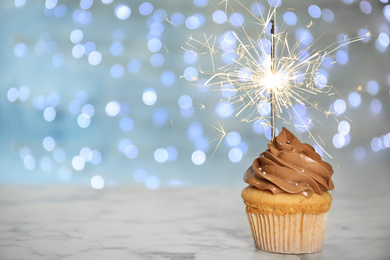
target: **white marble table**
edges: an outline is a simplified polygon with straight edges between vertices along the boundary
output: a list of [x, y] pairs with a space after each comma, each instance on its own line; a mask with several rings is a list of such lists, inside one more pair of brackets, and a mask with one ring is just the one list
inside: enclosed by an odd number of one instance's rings
[[307, 255], [284, 255], [267, 253], [255, 250], [240, 194], [241, 188], [202, 188], [198, 187], [182, 188], [165, 188], [154, 191], [131, 187], [119, 187], [96, 190], [86, 187], [49, 186], [51, 187], [24, 186], [4, 187], [0, 188], [0, 259], [154, 259], [390, 259], [390, 198], [389, 194], [379, 199], [375, 196], [366, 197], [355, 194], [333, 193], [335, 199], [328, 218], [323, 252]]

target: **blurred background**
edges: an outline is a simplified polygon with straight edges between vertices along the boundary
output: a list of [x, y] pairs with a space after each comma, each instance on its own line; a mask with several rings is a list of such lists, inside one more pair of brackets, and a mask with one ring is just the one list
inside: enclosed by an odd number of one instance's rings
[[[326, 57], [317, 74], [322, 83], [334, 86], [341, 95], [315, 97], [317, 103], [333, 115], [327, 117], [309, 108], [296, 107], [305, 118], [315, 117], [315, 123], [309, 127], [311, 134], [324, 143], [325, 153], [316, 146], [323, 159], [334, 165], [336, 189], [351, 182], [362, 188], [379, 171], [382, 175], [376, 182], [388, 182], [390, 178], [388, 173], [390, 149], [390, 6], [387, 0], [363, 1], [357, 0], [323, 1], [257, 1], [241, 0], [242, 6], [235, 1], [179, 0], [162, 1], [88, 0], [74, 1], [48, 0], [44, 1], [14, 0], [0, 2], [0, 14], [2, 40], [0, 44], [0, 183], [4, 185], [25, 184], [55, 184], [82, 185], [97, 189], [118, 185], [133, 185], [153, 190], [168, 186], [230, 186], [243, 185], [242, 176], [255, 157], [265, 150], [270, 137], [270, 130], [258, 122], [245, 123], [233, 114], [234, 105], [220, 109], [233, 92], [216, 90], [203, 85], [209, 76], [200, 73], [199, 68], [211, 68], [209, 56], [185, 43], [194, 38], [201, 40], [213, 36], [217, 46], [229, 30], [244, 38], [242, 27], [255, 38], [260, 30], [255, 17], [268, 14], [269, 8], [277, 7], [277, 27], [289, 33], [289, 38], [315, 51], [335, 43], [361, 36], [361, 40], [342, 47]], [[316, 145], [306, 130], [293, 122], [286, 124], [278, 119], [277, 127], [287, 126], [301, 141]], [[231, 64], [231, 59], [216, 57], [219, 63]]]

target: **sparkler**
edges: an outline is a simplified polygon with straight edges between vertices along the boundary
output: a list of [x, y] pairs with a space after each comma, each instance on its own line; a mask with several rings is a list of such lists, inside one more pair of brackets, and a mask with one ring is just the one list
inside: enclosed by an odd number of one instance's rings
[[[271, 139], [272, 141], [275, 137], [276, 128], [275, 117], [275, 104], [274, 93], [271, 88], [270, 93], [270, 97], [271, 117]], [[271, 20], [271, 72], [274, 76], [275, 72], [275, 43], [274, 39], [275, 33], [275, 25], [274, 20]]]
[[[330, 84], [323, 84], [321, 76], [318, 71], [323, 61], [326, 57], [345, 45], [362, 40], [370, 34], [333, 43], [322, 50], [316, 50], [314, 44], [307, 46], [302, 42], [304, 37], [290, 45], [288, 33], [282, 31], [275, 33], [275, 27], [276, 9], [270, 9], [266, 17], [262, 15], [258, 17], [247, 9], [240, 1], [236, 2], [252, 15], [261, 31], [256, 38], [252, 37], [242, 25], [241, 30], [245, 38], [240, 38], [236, 32], [230, 31], [219, 38], [219, 43], [217, 37], [204, 35], [204, 41], [191, 37], [187, 43], [188, 47], [196, 50], [198, 56], [205, 55], [210, 56], [212, 67], [211, 72], [198, 68], [201, 74], [209, 75], [205, 85], [211, 86], [215, 90], [233, 91], [233, 95], [227, 98], [227, 104], [234, 107], [236, 117], [240, 116], [242, 121], [247, 122], [255, 121], [271, 128], [271, 139], [275, 138], [275, 122], [276, 116], [288, 124], [294, 117], [298, 122], [302, 122], [301, 128], [309, 132], [309, 135], [313, 138], [317, 145], [321, 147], [310, 132], [312, 120], [304, 120], [294, 108], [294, 104], [299, 104], [306, 108], [312, 107], [320, 111], [325, 115], [329, 114], [328, 109], [323, 109], [312, 98], [320, 94], [324, 94], [330, 96], [337, 92]], [[219, 65], [217, 57], [224, 59], [225, 64]], [[226, 8], [230, 5], [228, 1], [224, 1]], [[278, 50], [278, 58], [275, 54], [276, 49]], [[271, 41], [267, 40], [271, 33]], [[311, 22], [306, 28], [312, 27]]]

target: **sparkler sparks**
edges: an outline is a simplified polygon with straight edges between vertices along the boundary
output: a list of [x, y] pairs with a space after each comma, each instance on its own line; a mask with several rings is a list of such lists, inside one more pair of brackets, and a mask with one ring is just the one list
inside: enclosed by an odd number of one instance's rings
[[228, 131], [225, 127], [224, 124], [219, 121], [218, 121], [216, 125], [212, 125], [213, 128], [218, 132], [218, 136], [212, 141], [210, 143], [217, 141], [218, 141], [218, 143], [211, 157], [213, 156], [220, 145], [225, 138], [227, 137]]
[[355, 87], [356, 92], [361, 93], [365, 92], [364, 91], [364, 89], [362, 85], [357, 85], [359, 86]]
[[200, 103], [198, 105], [199, 110], [206, 110], [206, 106], [204, 104]]
[[[321, 93], [330, 96], [337, 92], [333, 86], [327, 83], [326, 79], [319, 71], [321, 65], [326, 57], [345, 45], [365, 39], [369, 34], [336, 42], [321, 50], [315, 49], [315, 44], [319, 39], [308, 46], [305, 40], [311, 35], [306, 31], [302, 32], [300, 38], [292, 43], [288, 33], [282, 30], [275, 33], [270, 41], [270, 34], [271, 20], [276, 18], [276, 8], [269, 10], [267, 15], [256, 16], [240, 2], [235, 1], [255, 19], [254, 23], [258, 34], [253, 37], [254, 33], [241, 25], [240, 37], [235, 31], [228, 31], [220, 38], [205, 35], [202, 41], [190, 36], [187, 46], [192, 49], [196, 49], [198, 57], [206, 55], [210, 57], [212, 68], [208, 71], [198, 68], [199, 72], [209, 77], [205, 84], [220, 92], [228, 88], [232, 93], [225, 101], [226, 106], [234, 106], [234, 116], [239, 117], [244, 122], [251, 122], [255, 121], [271, 127], [274, 119], [270, 114], [275, 110], [275, 116], [282, 119], [284, 123], [289, 123], [294, 119], [299, 122], [298, 130], [307, 131], [311, 128], [312, 120], [301, 118], [294, 105], [299, 104], [306, 108], [312, 107], [318, 110], [326, 116], [333, 114], [330, 110], [322, 109], [314, 98]], [[229, 1], [222, 1], [226, 11], [230, 10], [235, 13]], [[271, 51], [271, 47], [274, 43], [275, 47], [275, 57]], [[219, 66], [220, 58], [225, 62]], [[314, 24], [310, 23], [306, 28], [310, 28]]]

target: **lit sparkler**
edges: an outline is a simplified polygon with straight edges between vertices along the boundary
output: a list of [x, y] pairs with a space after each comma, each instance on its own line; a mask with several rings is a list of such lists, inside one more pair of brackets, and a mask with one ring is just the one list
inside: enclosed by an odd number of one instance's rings
[[[318, 94], [333, 95], [334, 88], [330, 85], [324, 84], [318, 71], [325, 57], [340, 48], [350, 43], [362, 40], [370, 34], [334, 43], [322, 50], [317, 50], [311, 45], [307, 46], [300, 41], [294, 41], [294, 45], [289, 43], [288, 33], [282, 31], [275, 33], [269, 31], [276, 16], [276, 9], [270, 9], [267, 15], [258, 17], [247, 9], [243, 4], [236, 1], [255, 18], [257, 27], [261, 30], [256, 38], [251, 37], [245, 28], [241, 25], [241, 30], [245, 38], [241, 38], [233, 31], [228, 31], [218, 43], [217, 37], [204, 35], [204, 42], [191, 37], [187, 43], [190, 48], [196, 49], [198, 55], [209, 55], [212, 66], [212, 71], [208, 72], [198, 68], [201, 73], [210, 76], [205, 84], [212, 87], [216, 90], [226, 90], [233, 91], [233, 95], [227, 99], [227, 104], [235, 106], [235, 116], [246, 122], [256, 121], [272, 128], [272, 139], [275, 135], [275, 116], [287, 123], [294, 117], [303, 124], [299, 127], [308, 131], [310, 135], [314, 139], [309, 130], [313, 120], [306, 121], [301, 119], [294, 109], [294, 104], [298, 103], [306, 108], [312, 107], [320, 111], [325, 115], [329, 115], [329, 111], [320, 108], [312, 98]], [[222, 57], [227, 64], [217, 65], [216, 57]], [[224, 1], [227, 9], [230, 5], [228, 1]], [[306, 27], [309, 28], [312, 23]]]

